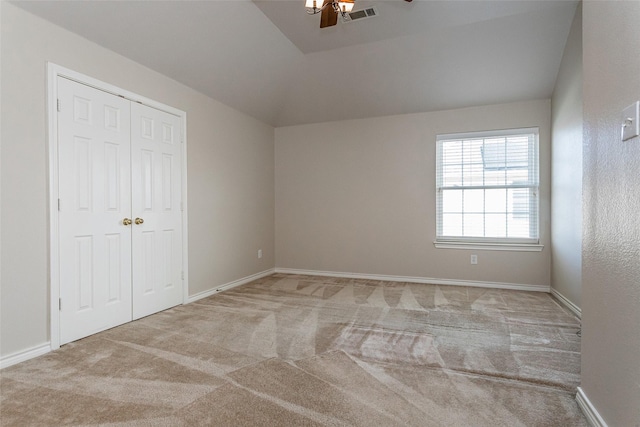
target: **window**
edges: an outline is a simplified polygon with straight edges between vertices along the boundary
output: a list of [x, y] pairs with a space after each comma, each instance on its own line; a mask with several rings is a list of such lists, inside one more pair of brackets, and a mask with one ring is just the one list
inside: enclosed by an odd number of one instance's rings
[[539, 185], [538, 162], [538, 128], [449, 135], [438, 135], [437, 142], [436, 184], [437, 188], [437, 222], [436, 247], [447, 247], [452, 243], [462, 246], [470, 244], [484, 244], [489, 249], [497, 249], [501, 246], [520, 246], [522, 250], [542, 250], [525, 248], [538, 244], [538, 195]]

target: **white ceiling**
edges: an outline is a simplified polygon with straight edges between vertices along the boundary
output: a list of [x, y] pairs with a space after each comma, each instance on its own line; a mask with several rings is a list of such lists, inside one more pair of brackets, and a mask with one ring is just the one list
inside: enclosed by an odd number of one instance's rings
[[356, 1], [355, 10], [375, 4], [379, 17], [319, 29], [319, 15], [306, 15], [303, 0], [157, 1], [58, 1], [15, 1], [18, 6], [166, 75], [243, 112], [276, 126], [419, 112], [550, 97], [575, 9], [578, 0], [444, 1], [418, 0], [408, 3], [402, 0]]

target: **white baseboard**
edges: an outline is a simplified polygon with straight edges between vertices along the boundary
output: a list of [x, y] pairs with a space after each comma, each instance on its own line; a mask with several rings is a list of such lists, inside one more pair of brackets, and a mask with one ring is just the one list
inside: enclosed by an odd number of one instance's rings
[[593, 427], [607, 427], [606, 423], [586, 395], [584, 391], [581, 387], [577, 388], [576, 400], [578, 405], [584, 414], [589, 423]]
[[269, 269], [264, 271], [224, 284], [212, 289], [205, 291], [200, 292], [189, 297], [186, 303], [191, 303], [196, 301], [210, 296], [223, 291], [233, 288], [270, 275], [274, 273], [276, 269]]
[[558, 301], [560, 303], [568, 309], [577, 317], [581, 320], [581, 309], [567, 298], [559, 292], [552, 288], [551, 289], [551, 293]]
[[[0, 358], [0, 370], [16, 364], [45, 354], [51, 351], [51, 345], [49, 341], [47, 343], [5, 356]], [[251, 282], [274, 273], [275, 269], [269, 269], [228, 283], [217, 287], [213, 289], [196, 294], [189, 297], [188, 303], [193, 302], [225, 290]]]
[[503, 289], [544, 292], [549, 293], [551, 287], [540, 285], [520, 284], [497, 282], [489, 282], [443, 279], [420, 277], [381, 275], [325, 271], [305, 270], [282, 268], [275, 268], [275, 273], [323, 276], [387, 281], [400, 282], [422, 283], [427, 284], [461, 286]]
[[49, 342], [18, 352], [0, 358], [0, 370], [8, 367], [22, 362], [45, 354], [51, 351], [51, 347]]

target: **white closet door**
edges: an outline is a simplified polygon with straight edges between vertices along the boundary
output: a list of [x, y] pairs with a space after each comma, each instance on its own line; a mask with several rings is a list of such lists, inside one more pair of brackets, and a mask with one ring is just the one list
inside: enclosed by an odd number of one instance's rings
[[57, 78], [60, 110], [58, 114], [60, 285], [61, 306], [60, 317], [60, 342], [63, 344], [132, 320], [131, 273], [131, 225], [124, 225], [123, 220], [130, 217], [131, 208], [130, 157], [130, 101], [63, 78]]
[[132, 103], [131, 110], [132, 214], [135, 221], [132, 230], [133, 246], [133, 318], [137, 319], [182, 303], [182, 223], [181, 200], [181, 133], [179, 117], [136, 103]]

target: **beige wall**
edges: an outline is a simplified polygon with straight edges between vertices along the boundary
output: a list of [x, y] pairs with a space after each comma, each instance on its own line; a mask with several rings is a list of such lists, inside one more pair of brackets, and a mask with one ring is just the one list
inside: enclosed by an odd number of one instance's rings
[[552, 264], [551, 281], [552, 288], [580, 308], [581, 302], [582, 263], [582, 150], [583, 135], [582, 78], [582, 6], [578, 5], [564, 52], [552, 99], [552, 125], [551, 202], [552, 206], [551, 215]]
[[605, 2], [601, 1], [584, 1], [583, 6], [584, 119], [584, 170], [582, 327], [582, 388], [609, 426], [640, 426], [640, 141], [639, 137], [622, 143], [620, 139], [622, 110], [640, 98], [640, 1]]
[[[2, 1], [2, 33], [1, 158], [1, 255], [0, 355], [5, 356], [49, 341], [48, 236], [47, 199], [48, 186], [45, 101], [46, 87], [45, 62], [49, 61], [186, 111], [188, 119], [188, 198], [190, 295], [274, 267], [274, 132], [273, 128], [206, 97], [172, 80]], [[256, 251], [263, 248], [264, 257], [258, 261]]]
[[[485, 281], [550, 286], [549, 214], [550, 100], [537, 101], [417, 114], [276, 128], [276, 266], [280, 268], [435, 278], [439, 279]], [[545, 245], [543, 252], [521, 252], [439, 249], [434, 248], [435, 230], [435, 134], [540, 126], [541, 227], [541, 243]], [[469, 265], [471, 253], [478, 255], [478, 266]]]

